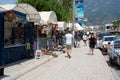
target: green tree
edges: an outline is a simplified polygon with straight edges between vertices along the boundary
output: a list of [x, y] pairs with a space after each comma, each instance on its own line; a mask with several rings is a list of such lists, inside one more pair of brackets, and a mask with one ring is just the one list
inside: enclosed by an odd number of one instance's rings
[[60, 0], [60, 2], [62, 6], [62, 7], [67, 13], [66, 18], [67, 16], [67, 21], [72, 21], [72, 1], [74, 0]]
[[112, 22], [114, 29], [118, 28], [120, 25], [120, 20], [116, 20]]
[[72, 10], [71, 12], [72, 8], [71, 10], [72, 2], [72, 0], [18, 0], [18, 3], [27, 3], [33, 6], [39, 11], [54, 11], [56, 13], [57, 17], [58, 20], [61, 21], [71, 21], [72, 19]]

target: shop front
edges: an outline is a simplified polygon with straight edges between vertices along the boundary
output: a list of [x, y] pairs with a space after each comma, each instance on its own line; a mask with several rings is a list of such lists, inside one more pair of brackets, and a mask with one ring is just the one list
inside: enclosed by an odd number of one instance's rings
[[[43, 23], [42, 24], [42, 29], [40, 30], [40, 34], [39, 39], [40, 37], [39, 41], [40, 39], [39, 43], [40, 45], [40, 49], [45, 48], [51, 51], [55, 50], [54, 49], [54, 42], [53, 41], [54, 33], [57, 28], [57, 17], [54, 11], [41, 11], [43, 12], [39, 12], [39, 14]], [[43, 44], [46, 46], [41, 45]]]
[[[40, 20], [39, 15], [37, 16], [33, 16], [37, 14], [37, 12], [33, 7], [28, 4], [15, 4], [13, 5], [6, 5], [0, 6], [0, 42], [1, 40], [0, 47], [0, 66], [3, 66], [13, 62], [21, 60], [26, 58], [30, 58], [34, 57], [34, 54], [33, 47], [35, 39], [34, 34], [34, 21], [37, 20], [36, 21]], [[33, 12], [34, 13], [30, 13], [30, 8]], [[38, 19], [34, 19], [36, 18]], [[28, 15], [29, 14], [31, 15]]]

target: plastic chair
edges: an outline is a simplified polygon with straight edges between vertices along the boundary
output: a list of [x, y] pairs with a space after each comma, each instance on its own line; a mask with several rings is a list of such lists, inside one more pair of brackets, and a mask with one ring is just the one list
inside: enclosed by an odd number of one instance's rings
[[36, 50], [35, 55], [35, 59], [39, 59], [38, 58], [40, 59], [42, 54], [42, 51], [40, 50]]

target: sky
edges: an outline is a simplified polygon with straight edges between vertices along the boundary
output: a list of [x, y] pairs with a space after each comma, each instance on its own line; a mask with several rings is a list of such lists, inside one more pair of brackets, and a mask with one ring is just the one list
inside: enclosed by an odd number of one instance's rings
[[0, 5], [5, 4], [13, 4], [17, 2], [17, 0], [0, 0]]

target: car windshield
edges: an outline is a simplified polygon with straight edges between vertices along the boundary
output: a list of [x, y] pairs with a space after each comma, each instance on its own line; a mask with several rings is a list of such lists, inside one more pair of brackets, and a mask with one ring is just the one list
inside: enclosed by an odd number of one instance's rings
[[98, 35], [98, 36], [100, 40], [104, 37], [102, 36], [109, 36], [113, 34], [109, 33], [101, 33], [99, 34]]
[[115, 37], [107, 37], [106, 36], [105, 41], [113, 41], [117, 38]]
[[119, 48], [120, 50], [120, 41], [115, 41], [114, 44], [114, 48]]

